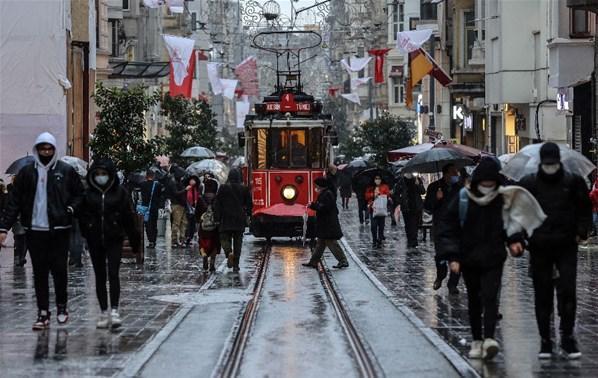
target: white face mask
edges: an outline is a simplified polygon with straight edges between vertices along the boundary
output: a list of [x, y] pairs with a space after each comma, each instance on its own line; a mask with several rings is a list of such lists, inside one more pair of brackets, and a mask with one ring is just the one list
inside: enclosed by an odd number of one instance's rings
[[107, 184], [109, 180], [109, 176], [107, 175], [98, 175], [94, 177], [94, 180], [98, 185], [103, 186]]
[[481, 186], [478, 186], [478, 190], [481, 194], [485, 196], [486, 195], [492, 192], [496, 189], [496, 186], [489, 187], [483, 186], [479, 185]]
[[404, 176], [405, 178], [409, 179], [413, 178], [413, 174], [411, 173], [405, 173]]
[[557, 173], [560, 168], [560, 164], [558, 163], [554, 164], [543, 164], [542, 163], [541, 168], [545, 174], [550, 175]]
[[375, 182], [376, 185], [379, 185], [383, 182], [379, 179], [376, 179]]

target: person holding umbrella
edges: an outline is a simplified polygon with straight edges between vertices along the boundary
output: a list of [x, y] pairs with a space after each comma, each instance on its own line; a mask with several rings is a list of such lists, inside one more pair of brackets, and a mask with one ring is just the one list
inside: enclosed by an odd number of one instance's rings
[[[578, 359], [581, 355], [574, 334], [576, 311], [576, 286], [578, 241], [587, 239], [592, 223], [592, 208], [586, 185], [582, 177], [564, 168], [559, 147], [555, 143], [547, 142], [539, 149], [540, 163], [536, 174], [527, 175], [519, 183], [534, 195], [548, 217], [530, 239], [529, 245], [531, 269], [535, 295], [535, 304], [536, 318], [541, 340], [539, 358], [551, 358], [553, 350], [551, 334], [551, 320], [553, 312], [553, 302], [555, 287], [554, 272], [558, 273], [558, 279], [556, 284], [557, 298], [560, 318], [561, 346], [569, 359]], [[509, 164], [516, 159], [517, 154]]]
[[366, 189], [365, 196], [368, 205], [368, 209], [371, 222], [372, 244], [373, 248], [381, 248], [384, 237], [384, 229], [386, 217], [388, 210], [388, 198], [390, 190], [387, 184], [383, 183], [381, 175], [378, 174], [374, 176], [373, 184]]
[[421, 196], [426, 193], [426, 191], [420, 177], [410, 172], [405, 172], [398, 187], [399, 191], [398, 197], [400, 204], [400, 208], [403, 215], [404, 225], [407, 238], [407, 248], [418, 248], [418, 226], [421, 220], [423, 208], [423, 201]]

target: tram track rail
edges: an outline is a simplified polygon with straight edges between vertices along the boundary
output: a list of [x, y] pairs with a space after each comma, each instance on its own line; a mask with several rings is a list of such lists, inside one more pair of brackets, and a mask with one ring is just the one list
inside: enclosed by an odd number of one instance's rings
[[320, 280], [328, 296], [343, 330], [346, 336], [350, 346], [353, 351], [359, 370], [361, 376], [367, 378], [379, 377], [377, 366], [371, 357], [356, 328], [351, 320], [350, 316], [332, 280], [324, 263], [320, 262], [318, 265], [318, 269]]

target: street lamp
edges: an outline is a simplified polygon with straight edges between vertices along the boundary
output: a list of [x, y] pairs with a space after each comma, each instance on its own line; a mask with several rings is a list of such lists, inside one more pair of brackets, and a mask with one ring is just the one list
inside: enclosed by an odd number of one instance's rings
[[267, 21], [273, 21], [277, 19], [280, 15], [280, 6], [276, 1], [272, 0], [270, 0], [265, 3], [262, 8], [263, 9], [263, 13], [262, 13], [264, 17]]

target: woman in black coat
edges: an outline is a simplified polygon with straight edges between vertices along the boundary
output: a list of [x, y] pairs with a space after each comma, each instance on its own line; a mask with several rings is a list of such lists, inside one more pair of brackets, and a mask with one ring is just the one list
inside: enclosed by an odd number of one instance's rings
[[[80, 225], [82, 234], [87, 240], [96, 279], [96, 292], [100, 305], [101, 312], [96, 328], [107, 328], [110, 324], [114, 329], [122, 325], [118, 309], [120, 293], [119, 269], [125, 232], [134, 250], [138, 252], [140, 236], [135, 226], [135, 214], [130, 196], [126, 189], [120, 185], [113, 162], [108, 159], [100, 159], [93, 163], [87, 175], [88, 186], [80, 210]], [[112, 311], [108, 314], [108, 302], [106, 286], [106, 263], [108, 263], [108, 275], [110, 286], [110, 303]]]
[[316, 227], [315, 234], [317, 238], [315, 249], [309, 262], [302, 264], [305, 266], [316, 268], [321, 258], [326, 247], [328, 247], [338, 261], [338, 264], [333, 267], [338, 268], [344, 268], [349, 266], [347, 259], [338, 242], [343, 236], [338, 217], [338, 210], [336, 204], [336, 199], [335, 190], [329, 180], [323, 177], [320, 177], [315, 180], [316, 190], [319, 194], [316, 202], [309, 204], [308, 207], [316, 212]]

